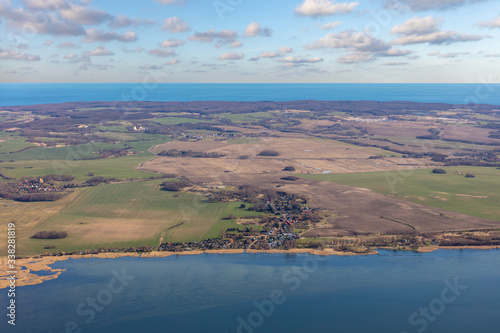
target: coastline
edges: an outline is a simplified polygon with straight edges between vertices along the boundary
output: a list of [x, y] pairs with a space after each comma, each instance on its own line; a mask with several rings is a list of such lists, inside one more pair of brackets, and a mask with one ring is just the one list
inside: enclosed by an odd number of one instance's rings
[[[343, 252], [330, 249], [319, 250], [313, 249], [268, 250], [260, 250], [230, 249], [228, 250], [210, 250], [200, 251], [178, 252], [156, 251], [144, 253], [131, 252], [129, 253], [104, 253], [85, 255], [75, 255], [53, 256], [40, 257], [38, 256], [19, 259], [16, 259], [17, 274], [16, 275], [16, 287], [41, 284], [45, 281], [56, 279], [66, 269], [56, 269], [49, 266], [58, 261], [64, 261], [70, 259], [88, 259], [92, 258], [107, 259], [113, 259], [123, 257], [155, 258], [175, 256], [210, 254], [240, 254], [244, 253], [255, 254], [261, 253], [278, 254], [303, 254], [307, 253], [315, 255], [328, 256], [334, 255], [341, 256], [374, 255], [379, 253], [375, 250], [365, 253]], [[430, 246], [418, 248], [417, 252], [422, 253], [429, 253], [441, 249], [474, 249], [479, 250], [500, 249], [500, 246], [452, 246], [448, 247]], [[10, 283], [7, 279], [9, 275], [0, 271], [0, 289], [8, 288]], [[7, 257], [0, 257], [0, 263], [1, 267], [7, 267]], [[34, 272], [47, 271], [54, 274], [40, 276]]]

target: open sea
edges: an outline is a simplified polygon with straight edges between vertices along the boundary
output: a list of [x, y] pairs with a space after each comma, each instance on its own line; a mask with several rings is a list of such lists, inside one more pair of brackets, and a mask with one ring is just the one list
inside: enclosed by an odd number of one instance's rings
[[160, 84], [125, 83], [121, 84], [47, 84], [43, 83], [25, 84], [0, 83], [0, 106], [25, 105], [79, 101], [200, 101], [208, 100], [214, 101], [285, 101], [308, 100], [357, 100], [390, 101], [437, 102], [461, 105], [471, 103], [500, 105], [500, 84], [485, 84], [481, 83], [467, 84], [174, 84], [170, 83]]
[[[138, 332], [297, 333], [316, 332], [403, 333], [417, 332], [440, 333], [498, 333], [500, 325], [500, 250], [441, 250], [425, 254], [381, 250], [379, 255], [363, 256], [316, 256], [305, 254], [211, 254], [154, 258], [82, 259], [57, 262], [52, 266], [67, 269], [58, 278], [39, 285], [19, 287], [17, 293], [17, 323], [15, 327], [8, 327], [4, 313], [0, 322], [0, 332], [53, 332], [134, 333]], [[6, 290], [0, 290], [1, 311], [6, 312]]]

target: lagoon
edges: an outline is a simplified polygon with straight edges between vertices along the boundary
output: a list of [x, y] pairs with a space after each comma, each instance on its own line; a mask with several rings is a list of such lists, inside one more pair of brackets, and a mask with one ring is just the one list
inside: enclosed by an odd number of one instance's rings
[[[13, 332], [65, 332], [67, 328], [75, 332], [337, 332], [455, 332], [497, 332], [500, 325], [500, 250], [440, 250], [430, 253], [399, 252], [380, 250], [379, 255], [361, 256], [317, 256], [306, 254], [209, 254], [160, 258], [73, 259], [55, 263], [52, 267], [67, 269], [58, 278], [39, 285], [19, 287], [17, 291], [17, 324]], [[1, 290], [0, 303], [4, 310], [7, 303], [6, 290]], [[0, 324], [0, 331], [4, 332], [7, 325], [5, 318]]]

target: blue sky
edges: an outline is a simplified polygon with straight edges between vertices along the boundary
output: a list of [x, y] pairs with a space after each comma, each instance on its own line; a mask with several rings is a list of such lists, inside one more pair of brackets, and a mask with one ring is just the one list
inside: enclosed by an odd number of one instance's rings
[[141, 82], [153, 74], [158, 82], [302, 82], [307, 83], [422, 82], [498, 82], [498, 63], [500, 59], [500, 8], [495, 0], [356, 0], [352, 1], [330, 0], [161, 0], [130, 1], [102, 0], [0, 0], [0, 74], [1, 82]]

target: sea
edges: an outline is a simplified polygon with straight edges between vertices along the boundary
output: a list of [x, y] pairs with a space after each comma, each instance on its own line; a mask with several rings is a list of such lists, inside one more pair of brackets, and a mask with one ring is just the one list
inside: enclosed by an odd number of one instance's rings
[[[17, 314], [15, 327], [9, 327], [6, 315], [1, 315], [0, 332], [82, 332], [105, 333], [167, 332], [306, 333], [311, 332], [408, 333], [413, 332], [498, 333], [500, 325], [500, 250], [464, 250], [440, 250], [430, 253], [400, 252], [379, 249], [379, 255], [345, 256], [319, 256], [307, 254], [213, 254], [174, 256], [160, 258], [72, 259], [55, 263], [52, 267], [66, 269], [58, 278], [39, 285], [19, 287], [16, 293]], [[6, 290], [0, 290], [1, 311], [6, 312]]]
[[[8, 289], [0, 290], [0, 332], [53, 333], [67, 332], [124, 333], [146, 332], [271, 333], [333, 332], [408, 333], [416, 332], [499, 333], [500, 322], [500, 250], [440, 250], [430, 253], [399, 252], [380, 250], [378, 255], [346, 256], [316, 256], [308, 254], [210, 254], [156, 258], [72, 259], [55, 263], [52, 267], [65, 269], [58, 278], [38, 285], [17, 287], [16, 292], [16, 326], [8, 324]], [[470, 103], [500, 105], [500, 84], [164, 84], [5, 84], [0, 84], [0, 106], [25, 105], [79, 101], [199, 101], [203, 100], [238, 101], [352, 100], [438, 102], [462, 105]]]
[[152, 79], [142, 83], [98, 83], [73, 84], [41, 83], [0, 83], [0, 106], [27, 105], [81, 101], [245, 101], [285, 101], [308, 100], [357, 100], [380, 101], [407, 101], [431, 103], [447, 103], [456, 105], [471, 104], [485, 104], [500, 105], [500, 83], [441, 84], [232, 84], [189, 84], [157, 83]]

